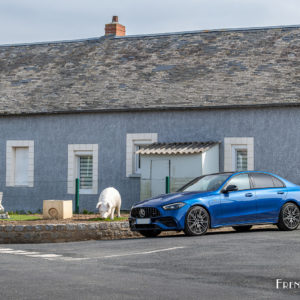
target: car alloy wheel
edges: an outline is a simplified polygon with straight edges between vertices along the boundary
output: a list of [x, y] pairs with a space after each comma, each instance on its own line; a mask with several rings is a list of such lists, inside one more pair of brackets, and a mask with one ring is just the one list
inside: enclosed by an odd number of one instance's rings
[[300, 212], [299, 208], [296, 204], [289, 202], [284, 205], [281, 210], [279, 218], [279, 221], [277, 225], [280, 230], [292, 230], [296, 229], [299, 225], [300, 221]]
[[194, 207], [190, 208], [186, 215], [185, 228], [184, 230], [187, 235], [192, 236], [201, 235], [205, 234], [209, 226], [209, 215], [206, 209], [200, 206], [192, 206]]

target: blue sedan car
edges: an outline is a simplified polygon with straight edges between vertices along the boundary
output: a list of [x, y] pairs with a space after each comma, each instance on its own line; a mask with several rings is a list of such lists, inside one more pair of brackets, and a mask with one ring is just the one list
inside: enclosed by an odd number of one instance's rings
[[186, 235], [204, 235], [209, 228], [216, 228], [224, 226], [231, 226], [238, 231], [248, 231], [253, 225], [262, 224], [276, 224], [280, 230], [294, 230], [298, 227], [300, 220], [300, 187], [274, 174], [264, 172], [246, 171], [248, 172], [222, 173], [207, 175], [196, 178], [184, 186], [176, 193], [163, 195], [139, 202], [132, 207], [129, 222], [132, 231], [137, 231], [147, 237], [155, 237], [163, 231], [184, 231]]

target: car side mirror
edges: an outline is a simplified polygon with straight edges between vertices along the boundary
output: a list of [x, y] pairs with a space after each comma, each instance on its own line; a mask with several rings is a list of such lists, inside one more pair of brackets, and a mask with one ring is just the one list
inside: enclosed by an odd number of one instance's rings
[[223, 193], [228, 193], [234, 191], [238, 191], [238, 187], [235, 185], [228, 185], [223, 191]]

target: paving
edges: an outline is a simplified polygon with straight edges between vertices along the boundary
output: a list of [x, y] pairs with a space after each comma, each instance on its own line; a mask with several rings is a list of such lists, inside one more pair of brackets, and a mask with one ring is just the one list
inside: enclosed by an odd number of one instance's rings
[[245, 233], [238, 233], [233, 231], [211, 232], [201, 237], [187, 237], [181, 234], [148, 239], [144, 238], [133, 239], [47, 244], [20, 244], [0, 245], [0, 282], [2, 299], [167, 299], [299, 299], [300, 289], [276, 289], [276, 279], [300, 282], [300, 257], [299, 253], [300, 239], [300, 231], [282, 232], [271, 228], [255, 229]]

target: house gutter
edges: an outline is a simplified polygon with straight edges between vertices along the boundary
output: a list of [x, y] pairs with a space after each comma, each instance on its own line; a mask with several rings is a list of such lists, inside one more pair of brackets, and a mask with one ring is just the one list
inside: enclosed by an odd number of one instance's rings
[[15, 116], [21, 116], [44, 115], [72, 114], [95, 113], [118, 113], [122, 112], [126, 113], [131, 112], [154, 112], [177, 111], [193, 111], [212, 110], [235, 109], [265, 108], [279, 108], [296, 107], [300, 107], [300, 102], [298, 103], [284, 103], [262, 104], [229, 105], [211, 106], [192, 106], [184, 107], [178, 106], [166, 107], [168, 106], [162, 107], [155, 107], [133, 108], [120, 108], [98, 109], [76, 110], [59, 111], [43, 112], [33, 112], [11, 113], [6, 113], [0, 112], [0, 117]]

